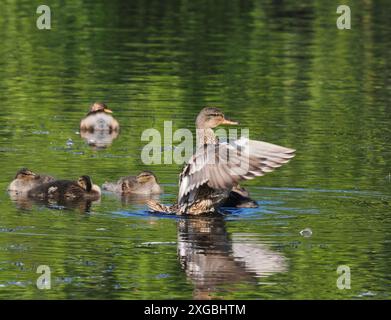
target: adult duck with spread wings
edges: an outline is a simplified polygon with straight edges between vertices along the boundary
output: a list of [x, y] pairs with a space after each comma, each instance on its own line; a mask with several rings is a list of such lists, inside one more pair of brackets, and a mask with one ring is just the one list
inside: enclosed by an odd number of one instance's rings
[[228, 199], [232, 190], [238, 187], [239, 182], [261, 176], [281, 166], [294, 157], [295, 150], [265, 142], [252, 140], [243, 137], [230, 143], [220, 141], [212, 129], [220, 125], [237, 125], [238, 122], [226, 119], [221, 110], [217, 108], [205, 107], [198, 115], [196, 120], [197, 136], [197, 147], [196, 151], [184, 167], [179, 178], [179, 190], [177, 203], [171, 206], [166, 206], [152, 200], [147, 203], [151, 211], [182, 215], [186, 214], [193, 215], [198, 215], [217, 212], [222, 203]]

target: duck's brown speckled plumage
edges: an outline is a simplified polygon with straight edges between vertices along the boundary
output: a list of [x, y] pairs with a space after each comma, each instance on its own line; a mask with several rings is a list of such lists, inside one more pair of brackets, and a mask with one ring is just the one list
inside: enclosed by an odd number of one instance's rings
[[77, 181], [63, 180], [58, 180], [47, 183], [36, 187], [29, 191], [28, 195], [30, 198], [42, 200], [54, 200], [58, 201], [69, 200], [78, 200], [82, 199], [97, 200], [99, 199], [101, 194], [99, 186], [93, 184], [91, 178], [88, 176], [81, 176]]

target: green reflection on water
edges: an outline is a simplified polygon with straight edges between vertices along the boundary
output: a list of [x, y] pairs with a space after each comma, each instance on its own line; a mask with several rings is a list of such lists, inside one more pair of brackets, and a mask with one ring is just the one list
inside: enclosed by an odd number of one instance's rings
[[[241, 126], [250, 128], [250, 137], [296, 148], [298, 152], [295, 160], [272, 174], [247, 183], [254, 198], [260, 202], [260, 209], [238, 212], [216, 226], [201, 228], [204, 237], [198, 238], [199, 226], [188, 225], [183, 238], [207, 250], [206, 243], [222, 244], [217, 251], [204, 254], [210, 258], [197, 275], [180, 265], [178, 252], [182, 246], [183, 221], [147, 215], [143, 204], [125, 203], [105, 194], [100, 203], [93, 204], [89, 215], [76, 210], [55, 210], [35, 205], [26, 211], [16, 207], [5, 192], [0, 193], [0, 298], [187, 298], [208, 296], [223, 298], [389, 298], [390, 268], [390, 215], [391, 69], [389, 55], [391, 45], [390, 4], [386, 1], [346, 1], [352, 10], [352, 31], [338, 31], [335, 26], [337, 1], [316, 1], [300, 5], [293, 1], [208, 1], [134, 2], [52, 1], [52, 31], [39, 31], [35, 27], [37, 1], [6, 1], [0, 17], [0, 90], [1, 106], [0, 129], [0, 190], [4, 190], [18, 168], [24, 166], [63, 178], [73, 178], [89, 173], [97, 184], [146, 169], [140, 159], [142, 130], [153, 127], [163, 131], [163, 120], [173, 120], [174, 130], [183, 127], [194, 129], [194, 117], [202, 106], [210, 104], [222, 107], [228, 116], [241, 122]], [[96, 151], [88, 147], [78, 134], [78, 124], [91, 102], [96, 100], [106, 101], [121, 124], [121, 134], [108, 149]], [[286, 266], [264, 275], [251, 269], [251, 263], [234, 255], [239, 243], [259, 252], [257, 264], [262, 264], [262, 254], [268, 253]], [[175, 200], [179, 164], [151, 166], [165, 187], [164, 203]], [[52, 268], [53, 289], [46, 291], [35, 289], [36, 267], [45, 263]], [[336, 269], [339, 264], [350, 265], [352, 272], [352, 290], [339, 291], [336, 287]], [[302, 238], [298, 232], [307, 226], [314, 230], [311, 238]], [[213, 261], [221, 261], [228, 269], [214, 269]], [[231, 273], [243, 273], [237, 280], [227, 281]], [[185, 245], [192, 259], [202, 259]], [[205, 293], [200, 280], [209, 284], [210, 292]], [[72, 139], [74, 145], [66, 146], [67, 139]], [[218, 229], [217, 236], [207, 231]]]

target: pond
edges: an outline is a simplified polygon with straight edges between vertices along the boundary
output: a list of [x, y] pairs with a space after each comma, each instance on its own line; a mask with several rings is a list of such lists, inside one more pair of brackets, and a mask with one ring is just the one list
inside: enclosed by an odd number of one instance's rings
[[[344, 1], [352, 9], [352, 30], [338, 30], [336, 25], [338, 1], [318, 1], [299, 4], [295, 1], [120, 1], [51, 1], [52, 30], [38, 30], [35, 25], [37, 4], [21, 0], [3, 3], [0, 18], [0, 99], [0, 299], [387, 299], [391, 296], [391, 270], [391, 44], [390, 3], [370, 1]], [[153, 170], [164, 189], [159, 201], [169, 204], [176, 201], [180, 163], [145, 165], [139, 156], [146, 142], [140, 139], [145, 129], [154, 128], [163, 133], [164, 121], [172, 121], [173, 130], [181, 128], [195, 129], [195, 117], [204, 105], [220, 107], [229, 118], [240, 121], [240, 128], [248, 128], [251, 138], [294, 148], [298, 151], [292, 161], [272, 173], [244, 183], [260, 207], [256, 208], [229, 209], [224, 215], [191, 218], [151, 214], [142, 200], [123, 198], [104, 192], [100, 201], [71, 208], [13, 201], [5, 190], [17, 171], [23, 167], [64, 179], [73, 179], [88, 174], [97, 185], [145, 170]], [[107, 148], [92, 148], [80, 137], [79, 124], [93, 101], [105, 101], [120, 124], [122, 130]], [[39, 265], [49, 266], [51, 274], [51, 290], [39, 290], [36, 285]], [[340, 289], [337, 285], [340, 266], [350, 269], [350, 288]]]

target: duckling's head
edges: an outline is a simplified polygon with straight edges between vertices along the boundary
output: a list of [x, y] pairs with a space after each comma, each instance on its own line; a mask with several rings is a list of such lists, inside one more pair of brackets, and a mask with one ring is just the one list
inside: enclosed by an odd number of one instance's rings
[[212, 107], [204, 107], [198, 115], [196, 119], [196, 127], [199, 129], [203, 129], [214, 128], [220, 125], [224, 124], [235, 125], [239, 124], [238, 122], [227, 119], [225, 117], [223, 113], [220, 109]]
[[85, 175], [82, 176], [77, 179], [77, 184], [84, 190], [89, 193], [91, 193], [99, 195], [101, 194], [101, 191], [98, 185], [93, 184], [92, 180], [89, 176]]
[[142, 184], [151, 183], [157, 183], [157, 179], [155, 175], [150, 171], [144, 171], [137, 175], [136, 179], [138, 183]]
[[16, 174], [15, 179], [30, 180], [37, 179], [35, 178], [39, 177], [39, 176], [30, 170], [26, 168], [21, 168]]
[[249, 197], [249, 192], [245, 189], [243, 188], [239, 185], [235, 185], [232, 187], [232, 191], [237, 193], [243, 197]]
[[99, 112], [112, 113], [112, 110], [109, 109], [105, 103], [99, 102], [94, 102], [90, 107], [90, 109], [89, 114]]

